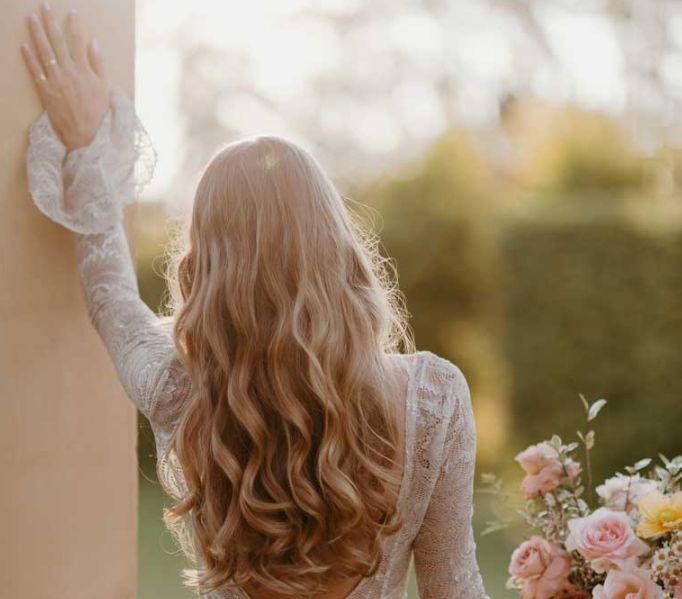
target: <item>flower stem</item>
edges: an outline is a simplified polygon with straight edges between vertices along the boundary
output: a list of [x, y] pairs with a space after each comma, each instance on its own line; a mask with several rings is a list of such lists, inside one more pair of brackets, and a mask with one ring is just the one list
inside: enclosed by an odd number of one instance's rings
[[594, 501], [592, 483], [592, 470], [590, 449], [588, 447], [585, 443], [586, 457], [586, 463], [588, 483], [587, 487], [588, 489], [588, 496], [590, 505], [594, 505]]
[[628, 485], [626, 491], [625, 498], [625, 502], [623, 507], [623, 511], [627, 513], [627, 509], [632, 483], [632, 475], [630, 475], [628, 479]]

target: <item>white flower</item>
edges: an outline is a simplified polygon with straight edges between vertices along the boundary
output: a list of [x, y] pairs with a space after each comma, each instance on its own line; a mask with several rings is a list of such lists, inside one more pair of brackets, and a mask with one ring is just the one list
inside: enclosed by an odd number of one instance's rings
[[604, 506], [615, 511], [624, 511], [628, 513], [634, 509], [639, 499], [648, 493], [657, 489], [657, 483], [652, 480], [641, 478], [639, 474], [632, 476], [626, 476], [622, 474], [618, 474], [608, 479], [601, 485], [596, 488], [597, 494], [602, 498]]
[[673, 532], [669, 540], [655, 551], [651, 560], [651, 570], [655, 579], [662, 583], [665, 589], [669, 591], [671, 596], [674, 594], [676, 585], [682, 583], [682, 530], [678, 530]]

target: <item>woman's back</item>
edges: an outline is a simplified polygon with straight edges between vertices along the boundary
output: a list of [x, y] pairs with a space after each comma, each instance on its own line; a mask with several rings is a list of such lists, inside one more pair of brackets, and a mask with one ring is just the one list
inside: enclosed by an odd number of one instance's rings
[[[405, 523], [398, 532], [384, 539], [384, 555], [377, 572], [350, 585], [346, 580], [333, 581], [330, 593], [314, 597], [321, 599], [389, 599], [405, 597], [410, 561], [413, 555], [421, 599], [437, 598], [478, 599], [486, 596], [477, 564], [471, 521], [473, 510], [472, 498], [476, 445], [475, 428], [468, 385], [464, 376], [454, 364], [428, 351], [420, 351], [412, 354], [387, 354], [403, 392], [395, 404], [396, 416], [404, 433], [401, 437], [402, 476], [397, 508]], [[175, 374], [167, 385], [157, 391], [166, 402], [165, 408], [152, 398], [145, 403], [156, 405], [155, 418], [152, 422], [158, 455], [162, 455], [172, 434], [177, 406], [183, 402], [189, 386], [178, 382], [183, 376]], [[276, 594], [235, 589], [214, 592], [206, 595], [207, 599], [280, 599]], [[166, 477], [173, 468], [172, 476], [181, 483], [182, 474], [178, 465], [166, 464]]]

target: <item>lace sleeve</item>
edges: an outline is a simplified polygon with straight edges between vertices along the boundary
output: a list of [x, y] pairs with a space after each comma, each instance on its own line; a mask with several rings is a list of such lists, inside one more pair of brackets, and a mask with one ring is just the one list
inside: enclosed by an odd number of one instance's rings
[[182, 370], [176, 358], [172, 334], [140, 298], [136, 278], [123, 224], [118, 223], [104, 233], [96, 235], [75, 235], [81, 284], [89, 316], [104, 343], [114, 363], [119, 379], [127, 394], [141, 412], [154, 424], [165, 424], [171, 419], [169, 413], [175, 393], [183, 387]]
[[133, 202], [142, 190], [152, 179], [157, 160], [157, 153], [147, 133], [135, 112], [134, 105], [119, 86], [111, 86], [110, 107], [90, 144], [68, 152], [53, 127], [46, 111], [30, 127], [26, 161], [29, 190], [37, 208], [50, 219], [79, 234], [100, 234], [122, 220], [124, 206]]
[[156, 153], [130, 102], [120, 88], [113, 87], [111, 97], [111, 106], [90, 144], [67, 153], [66, 149], [52, 127], [46, 112], [30, 127], [26, 163], [31, 197], [39, 209], [52, 220], [75, 232], [78, 265], [83, 294], [90, 318], [113, 360], [120, 382], [135, 405], [152, 423], [167, 424], [171, 402], [184, 387], [182, 371], [176, 358], [172, 335], [140, 298], [133, 264], [123, 224], [123, 205], [132, 202], [143, 186], [151, 179], [156, 161]]
[[476, 558], [476, 547], [472, 529], [474, 472], [476, 449], [476, 433], [469, 389], [465, 377], [457, 367], [450, 365], [456, 370], [451, 395], [454, 407], [448, 426], [439, 476], [436, 483], [423, 521], [414, 543], [414, 556], [420, 599], [488, 599], [483, 584]]

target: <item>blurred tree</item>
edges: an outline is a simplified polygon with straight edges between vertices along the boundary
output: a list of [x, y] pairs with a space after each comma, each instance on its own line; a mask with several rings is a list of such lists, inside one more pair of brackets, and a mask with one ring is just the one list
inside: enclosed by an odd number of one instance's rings
[[653, 182], [649, 166], [651, 159], [636, 147], [626, 126], [620, 121], [608, 115], [571, 106], [554, 106], [531, 101], [515, 101], [506, 110], [504, 128], [513, 146], [513, 162], [511, 168], [518, 184], [525, 188], [550, 194], [549, 198], [569, 195], [574, 199], [594, 199], [595, 195], [611, 201], [637, 192], [643, 200], [652, 198], [642, 193], [652, 190]]
[[379, 231], [386, 254], [396, 261], [401, 291], [407, 296], [407, 308], [413, 316], [412, 323], [417, 345], [448, 357], [460, 365], [474, 383], [480, 377], [486, 363], [484, 356], [490, 353], [488, 330], [493, 284], [492, 278], [493, 260], [492, 186], [491, 175], [484, 158], [465, 132], [452, 132], [439, 140], [423, 158], [401, 168], [397, 174], [382, 177], [360, 195], [361, 200], [379, 211], [381, 215]]
[[[220, 47], [201, 38], [203, 17], [198, 11], [178, 29], [172, 42], [181, 57], [181, 109], [186, 123], [185, 160], [170, 193], [178, 203], [189, 203], [197, 174], [219, 146], [243, 133], [245, 115], [310, 146], [341, 184], [372, 180], [377, 172], [418, 156], [441, 134], [464, 123], [496, 126], [499, 121], [499, 103], [511, 92], [521, 98], [536, 94], [539, 74], [558, 81], [569, 76], [559, 63], [553, 26], [558, 17], [587, 18], [611, 26], [620, 49], [625, 81], [624, 113], [634, 138], [649, 152], [682, 136], [678, 63], [682, 49], [677, 41], [681, 3], [669, 0], [653, 0], [644, 3], [633, 0], [588, 0], [578, 3], [567, 0], [493, 0], [453, 2], [446, 0], [385, 0], [369, 3], [304, 3], [281, 18], [282, 39], [297, 40], [302, 52], [321, 54], [307, 59], [315, 64], [306, 77], [286, 91], [261, 77], [253, 49], [228, 42]], [[668, 161], [662, 162], [669, 178], [673, 172]]]
[[637, 133], [639, 140], [649, 147], [658, 147], [662, 144], [679, 142], [682, 131], [682, 89], [679, 84], [680, 71], [673, 65], [679, 65], [682, 58], [682, 45], [679, 40], [682, 15], [682, 5], [676, 0], [656, 0], [645, 2], [634, 0], [609, 0], [605, 4], [606, 14], [613, 24], [622, 53], [626, 91], [624, 113], [630, 116], [633, 130]]
[[[476, 48], [462, 49], [455, 32], [467, 26], [458, 3], [436, 0], [406, 1], [399, 2], [349, 3], [346, 7], [317, 4], [294, 12], [282, 23], [282, 29], [294, 28], [302, 39], [319, 40], [318, 49], [329, 50], [325, 66], [312, 73], [298, 95], [283, 95], [258, 77], [253, 55], [249, 50], [232, 44], [221, 48], [202, 40], [200, 15], [193, 16], [178, 29], [172, 41], [180, 56], [180, 107], [185, 121], [184, 162], [171, 188], [170, 202], [187, 205], [191, 197], [198, 172], [220, 146], [242, 132], [241, 114], [260, 115], [262, 122], [314, 147], [315, 153], [336, 177], [353, 182], [370, 179], [383, 168], [417, 156], [441, 133], [460, 123], [473, 104], [459, 92], [463, 82], [469, 78], [472, 89], [488, 84], [481, 81], [474, 83], [479, 71], [466, 56]], [[527, 41], [496, 36], [518, 68], [540, 47], [542, 55], [548, 55], [548, 47], [539, 28], [528, 11], [520, 19], [532, 34]], [[486, 4], [474, 18], [485, 22], [492, 8]], [[485, 110], [494, 115], [497, 110], [494, 99]]]

